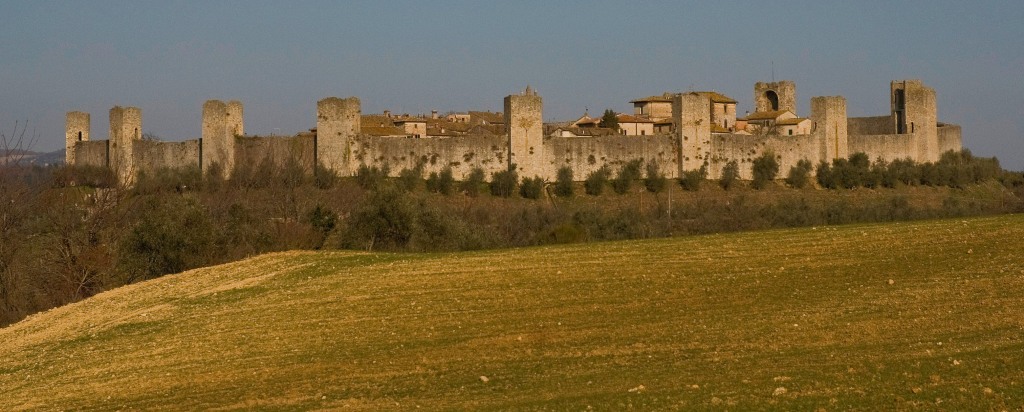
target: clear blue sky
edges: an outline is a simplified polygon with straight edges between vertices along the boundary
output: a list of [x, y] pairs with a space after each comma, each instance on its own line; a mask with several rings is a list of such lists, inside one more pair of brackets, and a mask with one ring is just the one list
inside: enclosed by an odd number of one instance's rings
[[62, 148], [64, 113], [73, 109], [91, 112], [93, 139], [107, 138], [109, 108], [115, 104], [141, 107], [144, 131], [171, 141], [199, 137], [201, 105], [207, 99], [241, 99], [245, 105], [245, 125], [249, 134], [294, 133], [315, 126], [315, 101], [326, 96], [360, 96], [364, 113], [454, 111], [473, 109], [500, 110], [503, 97], [530, 84], [545, 98], [545, 120], [574, 118], [585, 109], [631, 111], [629, 100], [666, 91], [713, 89], [740, 100], [740, 113], [751, 108], [753, 82], [774, 78], [796, 81], [800, 113], [807, 115], [810, 96], [846, 95], [849, 116], [887, 115], [889, 81], [918, 77], [937, 90], [940, 120], [963, 125], [965, 146], [978, 155], [998, 156], [1005, 167], [1024, 170], [1024, 1], [934, 1], [754, 2], [711, 5], [707, 2], [399, 1], [320, 2], [316, 1], [2, 1], [0, 7], [0, 130], [9, 135], [16, 121], [28, 121], [38, 137], [35, 149], [46, 151]]

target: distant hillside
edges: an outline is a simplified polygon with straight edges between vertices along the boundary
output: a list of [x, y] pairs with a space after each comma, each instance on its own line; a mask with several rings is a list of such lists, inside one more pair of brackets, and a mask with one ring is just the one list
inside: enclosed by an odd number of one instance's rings
[[418, 408], [598, 410], [704, 409], [857, 410], [902, 409], [986, 410], [1018, 407], [1024, 399], [1024, 251], [1017, 240], [1024, 238], [1024, 215], [987, 218], [797, 229], [666, 239], [446, 254], [416, 254], [287, 252], [191, 271], [113, 290], [75, 304], [38, 314], [0, 331], [0, 409], [324, 409], [401, 410]]
[[13, 161], [17, 161], [24, 164], [51, 165], [60, 165], [64, 164], [65, 158], [65, 150], [61, 150], [43, 153], [21, 150], [15, 150], [5, 156], [0, 156], [0, 164], [5, 164]]

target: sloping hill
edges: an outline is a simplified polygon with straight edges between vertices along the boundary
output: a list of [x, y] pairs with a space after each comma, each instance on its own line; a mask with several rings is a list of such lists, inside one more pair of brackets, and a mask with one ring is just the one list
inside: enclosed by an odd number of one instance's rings
[[1024, 398], [1024, 215], [991, 218], [835, 227], [437, 255], [289, 252], [175, 275], [110, 291], [88, 300], [31, 317], [0, 332], [0, 410], [35, 409], [411, 409], [417, 407], [471, 409], [662, 409], [691, 408], [879, 409], [929, 407], [954, 410], [1019, 407]]

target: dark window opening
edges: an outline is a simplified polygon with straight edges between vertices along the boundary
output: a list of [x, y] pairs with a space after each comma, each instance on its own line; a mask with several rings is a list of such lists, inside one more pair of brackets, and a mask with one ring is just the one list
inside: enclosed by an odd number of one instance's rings
[[765, 96], [768, 100], [772, 111], [776, 111], [779, 110], [779, 99], [777, 93], [771, 90], [770, 90], [765, 93]]
[[77, 139], [78, 141], [82, 141], [82, 133], [80, 130], [77, 134]]

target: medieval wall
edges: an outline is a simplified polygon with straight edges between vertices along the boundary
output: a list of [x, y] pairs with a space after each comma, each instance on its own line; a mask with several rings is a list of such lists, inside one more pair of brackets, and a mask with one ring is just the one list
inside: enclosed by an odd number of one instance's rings
[[352, 155], [355, 169], [362, 164], [379, 167], [387, 165], [392, 176], [397, 176], [402, 169], [413, 169], [419, 164], [423, 164], [424, 178], [432, 172], [439, 172], [446, 167], [451, 167], [455, 179], [459, 180], [467, 176], [473, 168], [479, 167], [484, 170], [489, 180], [491, 173], [507, 170], [509, 155], [507, 136], [499, 135], [471, 135], [440, 139], [418, 139], [403, 137], [382, 137], [359, 135], [352, 138]]
[[625, 136], [617, 135], [610, 136], [550, 138], [546, 139], [545, 150], [549, 160], [541, 170], [542, 176], [553, 182], [557, 177], [557, 170], [565, 165], [573, 168], [575, 180], [581, 180], [604, 165], [608, 165], [612, 172], [616, 172], [625, 164], [633, 160], [641, 159], [646, 163], [656, 161], [662, 173], [671, 178], [678, 177], [678, 164], [673, 143], [673, 137], [668, 135]]
[[75, 165], [101, 167], [108, 167], [109, 151], [109, 140], [100, 140], [98, 141], [82, 141], [75, 144], [73, 149]]
[[860, 117], [854, 117], [848, 118], [847, 127], [849, 135], [883, 135], [895, 133], [895, 121], [891, 115], [886, 116]]
[[856, 135], [851, 134], [849, 137], [849, 149], [850, 153], [856, 153], [861, 152], [867, 154], [871, 162], [881, 158], [886, 161], [890, 161], [909, 158], [914, 160], [917, 154], [918, 146], [917, 140], [918, 136], [913, 134]]
[[160, 169], [169, 168], [173, 169], [191, 167], [199, 167], [199, 152], [200, 148], [198, 140], [191, 140], [180, 142], [166, 142], [147, 140], [139, 140], [134, 143], [134, 162], [138, 172], [153, 172]]
[[262, 163], [268, 161], [279, 168], [291, 162], [296, 162], [307, 173], [313, 173], [316, 158], [315, 147], [315, 138], [311, 133], [290, 137], [235, 137], [235, 167], [256, 167]]
[[716, 134], [711, 137], [711, 154], [708, 169], [708, 175], [710, 179], [717, 179], [721, 177], [722, 170], [729, 161], [736, 160], [739, 167], [739, 174], [741, 179], [753, 179], [753, 160], [769, 152], [774, 154], [779, 164], [779, 176], [783, 176], [802, 159], [810, 160], [815, 165], [819, 160], [816, 154], [821, 151], [821, 139], [814, 135], [797, 135], [793, 136], [773, 135], [762, 135]]
[[960, 125], [944, 124], [937, 128], [937, 132], [938, 150], [940, 154], [944, 153], [951, 150], [956, 151], [962, 150], [962, 133]]

